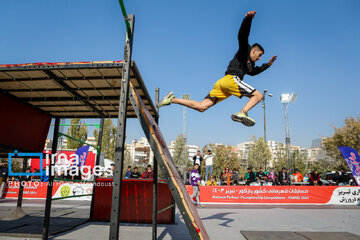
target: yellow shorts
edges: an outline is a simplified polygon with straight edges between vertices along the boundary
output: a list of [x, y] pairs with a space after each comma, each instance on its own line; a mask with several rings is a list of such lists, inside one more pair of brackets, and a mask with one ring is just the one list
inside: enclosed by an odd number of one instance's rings
[[215, 103], [217, 103], [227, 98], [232, 95], [236, 96], [240, 98], [243, 96], [251, 96], [251, 95], [256, 89], [241, 80], [238, 76], [231, 75], [227, 75], [222, 78], [218, 80], [215, 84], [213, 88], [207, 96], [206, 98], [211, 99], [215, 99]]

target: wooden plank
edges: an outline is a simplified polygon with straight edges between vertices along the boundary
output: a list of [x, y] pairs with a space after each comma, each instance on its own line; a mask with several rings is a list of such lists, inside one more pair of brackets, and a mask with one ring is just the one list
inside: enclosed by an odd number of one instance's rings
[[164, 139], [158, 126], [138, 94], [136, 90], [130, 82], [131, 97], [130, 95], [131, 101], [137, 101], [133, 103], [134, 110], [136, 104], [140, 109], [138, 117], [144, 130], [145, 135], [147, 135], [148, 140], [160, 165], [162, 170], [168, 175], [167, 181], [176, 203], [178, 206], [190, 233], [194, 239], [210, 239], [193, 203], [186, 189], [182, 179], [171, 156]]

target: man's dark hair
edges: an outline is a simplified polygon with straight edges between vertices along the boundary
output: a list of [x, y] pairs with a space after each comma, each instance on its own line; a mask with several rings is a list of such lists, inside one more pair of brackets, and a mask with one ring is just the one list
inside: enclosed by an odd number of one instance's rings
[[136, 169], [138, 169], [138, 167], [134, 167], [134, 171]]
[[151, 164], [147, 165], [147, 169], [148, 168], [150, 167], [151, 169], [151, 165], [149, 165]]
[[211, 150], [206, 151], [209, 152], [211, 152]]
[[131, 168], [131, 166], [128, 166], [128, 168]]
[[199, 165], [200, 164], [196, 163], [193, 165], [196, 166], [196, 165], [199, 166]]
[[256, 43], [252, 45], [251, 49], [252, 49], [256, 48], [254, 49], [259, 50], [263, 52], [264, 53], [265, 53], [264, 49], [260, 44]]
[[250, 166], [249, 168], [248, 166], [247, 170], [251, 170]]

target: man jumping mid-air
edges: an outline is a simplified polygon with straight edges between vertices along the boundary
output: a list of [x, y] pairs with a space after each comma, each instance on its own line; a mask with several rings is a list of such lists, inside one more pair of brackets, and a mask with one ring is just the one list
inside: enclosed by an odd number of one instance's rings
[[250, 85], [242, 81], [245, 74], [253, 76], [258, 74], [270, 67], [277, 58], [277, 56], [273, 56], [268, 63], [263, 64], [259, 67], [255, 66], [255, 62], [259, 60], [264, 53], [264, 50], [262, 46], [256, 43], [251, 46], [249, 45], [248, 40], [252, 20], [255, 15], [256, 11], [249, 11], [245, 16], [240, 28], [238, 35], [239, 49], [229, 64], [225, 76], [216, 82], [213, 88], [203, 101], [199, 102], [192, 100], [188, 100], [179, 98], [175, 98], [173, 92], [169, 92], [158, 104], [159, 108], [172, 103], [178, 104], [203, 112], [217, 103], [227, 98], [232, 95], [239, 97], [245, 96], [249, 98], [248, 101], [239, 113], [232, 114], [232, 120], [240, 122], [247, 126], [252, 126], [256, 123], [253, 119], [247, 116], [248, 111], [261, 101], [264, 98], [262, 94]]

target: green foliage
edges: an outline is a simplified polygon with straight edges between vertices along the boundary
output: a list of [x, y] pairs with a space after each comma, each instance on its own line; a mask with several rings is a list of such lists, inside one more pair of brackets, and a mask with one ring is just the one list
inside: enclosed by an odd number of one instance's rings
[[276, 149], [276, 154], [274, 164], [274, 168], [277, 173], [282, 170], [283, 167], [287, 168], [287, 164], [286, 149], [285, 145], [282, 143], [281, 142], [279, 147], [278, 145]]
[[[71, 120], [71, 125], [73, 126], [70, 126], [66, 134], [81, 141], [86, 142], [88, 133], [87, 127], [86, 127], [84, 122], [79, 118], [75, 118]], [[72, 139], [68, 138], [67, 144], [67, 148], [70, 149], [77, 149], [83, 146], [83, 143], [80, 142]]]
[[316, 157], [316, 161], [309, 163], [309, 171], [314, 171], [315, 169], [320, 173], [325, 173], [331, 171], [338, 170], [341, 165], [341, 161], [339, 161], [327, 155], [326, 151], [322, 149], [321, 148]]
[[357, 119], [352, 117], [345, 119], [345, 126], [341, 128], [334, 127], [334, 133], [332, 137], [328, 138], [324, 141], [324, 145], [323, 147], [326, 151], [329, 156], [337, 160], [336, 167], [343, 167], [348, 168], [346, 162], [337, 147], [343, 146], [347, 146], [353, 148], [359, 152], [360, 150], [360, 116], [358, 116]]
[[[232, 146], [228, 146], [222, 145], [215, 146], [214, 144], [209, 144], [212, 151], [215, 155], [214, 157], [213, 174], [217, 179], [223, 171], [225, 167], [229, 167], [231, 171], [233, 168], [240, 169], [241, 165], [240, 164], [240, 160], [236, 152], [234, 152]], [[203, 172], [205, 175], [205, 168]], [[207, 150], [208, 149], [206, 149], [205, 154]]]
[[255, 143], [251, 147], [249, 151], [248, 158], [248, 166], [251, 167], [257, 171], [262, 167], [265, 171], [269, 165], [272, 158], [272, 156], [271, 151], [266, 142], [264, 142], [263, 137], [258, 138], [257, 140], [254, 136], [251, 140]]
[[298, 168], [296, 169], [298, 169], [300, 173], [305, 174], [308, 170], [308, 166], [307, 155], [303, 153], [302, 153], [298, 150], [297, 150], [293, 152], [291, 156], [292, 157], [293, 165], [294, 168], [293, 171], [294, 173], [294, 169]]
[[[181, 172], [183, 172], [185, 168], [188, 164], [188, 150], [185, 145], [185, 140], [182, 134], [180, 134], [176, 139], [175, 141], [174, 152], [173, 158], [176, 164], [176, 165]], [[183, 159], [186, 158], [186, 160]]]
[[[104, 122], [101, 151], [105, 153], [105, 158], [108, 159], [115, 160], [116, 137], [117, 131], [117, 127], [113, 124], [112, 119], [105, 119]], [[95, 138], [96, 143], [98, 143], [99, 135], [99, 130], [96, 128], [93, 133]]]

